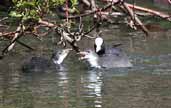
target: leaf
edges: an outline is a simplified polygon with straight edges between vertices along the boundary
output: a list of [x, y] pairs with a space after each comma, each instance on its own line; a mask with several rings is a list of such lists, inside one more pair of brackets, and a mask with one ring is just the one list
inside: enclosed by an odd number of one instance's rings
[[13, 17], [17, 17], [18, 18], [24, 16], [22, 14], [18, 13], [15, 11], [11, 11], [9, 14], [9, 16]]
[[72, 7], [76, 6], [78, 4], [78, 0], [70, 0], [72, 4]]
[[33, 2], [29, 2], [23, 1], [25, 2], [19, 2], [16, 6], [16, 7], [21, 8], [31, 8], [29, 7], [34, 8], [35, 8], [35, 4], [37, 3]]
[[65, 0], [53, 0], [51, 1], [55, 4], [53, 5], [63, 5], [65, 2]]

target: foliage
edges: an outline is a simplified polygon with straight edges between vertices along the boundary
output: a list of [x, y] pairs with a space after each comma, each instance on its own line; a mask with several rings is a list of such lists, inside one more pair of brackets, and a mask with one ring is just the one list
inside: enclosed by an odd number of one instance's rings
[[[10, 13], [9, 15], [12, 17], [21, 18], [22, 21], [32, 18], [30, 19], [37, 19], [37, 20], [42, 17], [46, 14], [50, 12], [50, 9], [54, 7], [54, 8], [60, 5], [60, 6], [64, 4], [66, 0], [13, 0], [14, 5], [13, 9]], [[78, 0], [70, 0], [72, 7], [73, 9], [78, 4]]]

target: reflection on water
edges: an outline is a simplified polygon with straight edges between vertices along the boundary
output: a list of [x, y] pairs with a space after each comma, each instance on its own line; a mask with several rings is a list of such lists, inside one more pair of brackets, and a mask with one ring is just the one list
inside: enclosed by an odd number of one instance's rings
[[[81, 66], [84, 67], [84, 64], [79, 64], [78, 61], [74, 61], [72, 57], [66, 61], [66, 65], [67, 69], [62, 71], [53, 70], [48, 72], [40, 73], [22, 73], [21, 68], [22, 62], [19, 62], [25, 59], [25, 55], [11, 53], [17, 57], [13, 59], [13, 56], [9, 56], [0, 61], [1, 70], [0, 75], [0, 108], [47, 108], [49, 107], [68, 108], [115, 108], [113, 107], [121, 108], [170, 108], [171, 106], [170, 102], [171, 100], [171, 49], [170, 51], [171, 44], [169, 39], [153, 40], [141, 41], [134, 38], [134, 41], [129, 41], [129, 38], [122, 39], [116, 39], [116, 40], [129, 45], [123, 46], [123, 48], [127, 51], [130, 58], [135, 67], [131, 68], [120, 68], [99, 70], [93, 69], [81, 68]], [[133, 42], [134, 43], [130, 46], [129, 42]], [[114, 41], [108, 41], [112, 43], [116, 41]], [[151, 44], [155, 42], [159, 44]]]
[[[105, 40], [111, 45], [114, 43], [124, 43], [122, 49], [126, 51], [131, 61], [135, 66], [131, 68], [121, 68], [98, 70], [85, 68], [84, 64], [82, 64], [73, 57], [68, 58], [65, 64], [67, 69], [63, 69], [63, 71], [51, 70], [47, 72], [37, 73], [24, 73], [21, 71], [22, 61], [27, 60], [28, 55], [39, 55], [39, 52], [34, 52], [37, 54], [33, 54], [30, 52], [25, 52], [18, 50], [13, 52], [2, 60], [0, 62], [0, 108], [171, 108], [171, 49], [170, 36], [164, 36], [158, 39], [157, 37], [150, 39], [144, 40], [142, 33], [137, 32], [128, 37], [127, 38], [128, 33], [124, 33], [117, 29], [118, 33], [112, 30], [107, 29], [103, 31], [105, 35]], [[46, 56], [50, 57], [51, 49], [47, 49], [50, 47], [45, 47], [42, 50], [42, 56]], [[89, 47], [93, 46], [89, 40]], [[114, 37], [113, 35], [118, 35], [118, 37]], [[84, 43], [84, 48], [87, 44]]]
[[94, 101], [94, 107], [100, 107], [98, 108], [102, 107], [102, 80], [101, 78], [102, 72], [98, 71], [100, 72], [94, 71], [89, 71], [88, 74], [87, 78], [82, 79], [82, 83], [85, 85], [83, 85], [85, 90], [87, 90], [83, 92], [87, 92], [84, 97], [91, 98], [95, 98]]

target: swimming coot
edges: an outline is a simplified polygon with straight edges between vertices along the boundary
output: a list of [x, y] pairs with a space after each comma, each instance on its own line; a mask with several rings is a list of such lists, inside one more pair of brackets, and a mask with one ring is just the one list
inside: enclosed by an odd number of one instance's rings
[[105, 47], [103, 39], [101, 37], [97, 37], [95, 40], [94, 47], [94, 52], [93, 50], [89, 50], [78, 53], [81, 55], [80, 59], [86, 59], [89, 63], [91, 66], [92, 67], [100, 68], [103, 67], [107, 68], [124, 67], [132, 67], [132, 64], [129, 59], [127, 55], [120, 49], [116, 47], [112, 48], [107, 48]]
[[63, 61], [67, 56], [69, 52], [72, 49], [58, 49], [52, 56], [52, 58], [50, 59], [43, 57], [31, 57], [30, 59], [23, 63], [22, 70], [22, 71], [27, 73], [30, 72], [44, 72], [52, 68], [59, 69], [60, 69], [60, 67]]

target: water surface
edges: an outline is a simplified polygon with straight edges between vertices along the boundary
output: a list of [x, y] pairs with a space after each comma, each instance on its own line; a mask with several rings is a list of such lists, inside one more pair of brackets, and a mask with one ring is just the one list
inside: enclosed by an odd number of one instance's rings
[[[111, 46], [116, 43], [124, 43], [121, 47], [128, 55], [134, 66], [131, 68], [118, 68], [101, 70], [89, 69], [85, 66], [85, 64], [79, 61], [73, 51], [64, 62], [67, 71], [50, 70], [46, 72], [38, 73], [22, 73], [22, 66], [25, 61], [29, 60], [30, 56], [41, 56], [50, 59], [53, 51], [56, 47], [55, 45], [56, 41], [53, 33], [41, 41], [36, 40], [29, 37], [25, 40], [28, 44], [37, 49], [36, 51], [31, 52], [19, 45], [16, 46], [14, 50], [7, 55], [4, 59], [0, 60], [0, 108], [171, 108], [171, 44], [170, 31], [165, 31], [161, 32], [159, 31], [151, 33], [151, 36], [145, 39], [143, 32], [130, 32], [127, 27], [120, 27], [112, 25], [102, 28], [103, 32], [103, 37], [109, 46]], [[93, 41], [86, 41], [80, 44], [82, 49], [87, 48], [93, 48]], [[0, 44], [2, 50], [7, 44], [5, 41]], [[29, 39], [32, 41], [27, 41]]]

